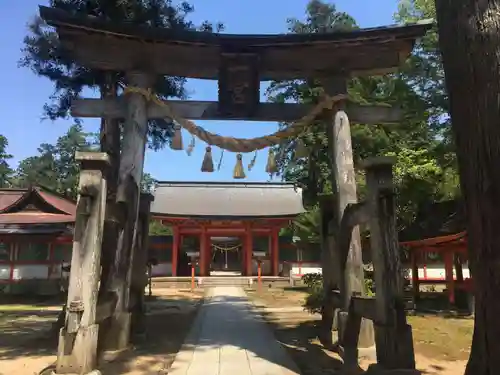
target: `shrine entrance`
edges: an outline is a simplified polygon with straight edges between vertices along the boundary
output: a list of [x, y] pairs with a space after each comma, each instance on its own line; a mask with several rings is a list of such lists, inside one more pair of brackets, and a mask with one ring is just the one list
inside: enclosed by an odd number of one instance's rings
[[243, 239], [239, 237], [210, 237], [212, 257], [210, 268], [210, 276], [234, 276], [241, 275], [243, 271]]

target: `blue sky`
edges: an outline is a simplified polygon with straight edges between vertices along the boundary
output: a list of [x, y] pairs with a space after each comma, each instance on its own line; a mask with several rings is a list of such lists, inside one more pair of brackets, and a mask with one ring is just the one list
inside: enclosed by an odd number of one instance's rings
[[[21, 55], [22, 42], [27, 30], [26, 23], [36, 14], [38, 5], [46, 5], [44, 0], [2, 0], [0, 4], [0, 45], [4, 58], [0, 59], [0, 70], [2, 74], [2, 88], [0, 92], [0, 112], [2, 116], [0, 127], [0, 134], [6, 136], [9, 142], [9, 152], [15, 156], [14, 168], [21, 159], [35, 154], [40, 143], [53, 143], [72, 123], [71, 119], [52, 122], [48, 120], [41, 121], [42, 109], [53, 90], [50, 81], [38, 77], [25, 68], [18, 68], [17, 63]], [[198, 24], [205, 20], [224, 22], [226, 33], [257, 33], [266, 34], [286, 32], [286, 19], [292, 17], [304, 19], [307, 0], [190, 0], [196, 10], [191, 19]], [[231, 180], [236, 155], [226, 152], [223, 159], [221, 170], [213, 173], [201, 173], [200, 168], [205, 146], [198, 140], [196, 149], [190, 157], [184, 151], [173, 151], [168, 148], [155, 152], [148, 150], [146, 155], [145, 170], [159, 180], [206, 181], [226, 181]], [[362, 27], [380, 26], [393, 23], [392, 17], [397, 7], [397, 0], [336, 0], [337, 9], [352, 15]], [[198, 124], [213, 132], [225, 135], [249, 138], [271, 133], [277, 129], [277, 123], [199, 121]], [[190, 80], [187, 87], [192, 100], [217, 100], [217, 86], [215, 82], [196, 80]], [[261, 151], [258, 156], [255, 168], [247, 174], [247, 181], [265, 181], [269, 178], [264, 171], [268, 153]], [[97, 131], [99, 121], [86, 119], [84, 125], [87, 131]], [[217, 163], [221, 150], [214, 149], [214, 161]], [[253, 154], [245, 154], [244, 165], [248, 164]], [[185, 134], [184, 143], [188, 143], [189, 139]]]

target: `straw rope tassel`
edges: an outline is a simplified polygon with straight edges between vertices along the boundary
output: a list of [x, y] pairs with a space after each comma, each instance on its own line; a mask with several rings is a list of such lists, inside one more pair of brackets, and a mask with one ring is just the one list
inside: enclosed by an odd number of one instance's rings
[[248, 170], [251, 171], [255, 165], [257, 157], [258, 151], [255, 151], [254, 155], [249, 164], [248, 165]]
[[207, 145], [206, 150], [202, 164], [201, 169], [202, 172], [214, 172], [214, 165], [212, 155], [211, 147]]
[[171, 141], [171, 149], [176, 150], [182, 150], [183, 148], [183, 144], [181, 127], [179, 124], [175, 124], [174, 127], [174, 134]]
[[187, 149], [186, 147], [186, 152], [188, 155], [189, 156], [191, 155], [194, 149], [195, 145], [195, 138], [193, 135], [191, 138], [190, 144], [189, 142]]
[[224, 153], [224, 149], [222, 149], [220, 157], [218, 162], [217, 169], [219, 172], [222, 164]]
[[243, 166], [242, 159], [242, 154], [240, 153], [238, 154], [237, 155], [237, 160], [236, 164], [234, 168], [233, 174], [233, 178], [238, 179], [243, 179], [246, 177]]
[[269, 149], [268, 158], [266, 168], [266, 173], [270, 174], [274, 174], [277, 170], [275, 157], [274, 153], [272, 149]]

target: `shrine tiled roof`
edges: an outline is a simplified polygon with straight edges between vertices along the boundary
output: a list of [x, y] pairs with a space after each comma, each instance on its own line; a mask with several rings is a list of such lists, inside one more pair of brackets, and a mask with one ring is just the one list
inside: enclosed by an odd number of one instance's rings
[[265, 218], [294, 217], [303, 212], [304, 208], [302, 202], [302, 191], [292, 184], [282, 183], [227, 183], [219, 182], [215, 183], [205, 182], [158, 182], [155, 192], [155, 198], [152, 204], [151, 212], [154, 216], [204, 218]]
[[32, 187], [23, 189], [0, 189], [0, 225], [20, 225], [73, 223], [75, 219], [76, 206], [75, 202], [58, 194], [49, 191], [40, 187]]

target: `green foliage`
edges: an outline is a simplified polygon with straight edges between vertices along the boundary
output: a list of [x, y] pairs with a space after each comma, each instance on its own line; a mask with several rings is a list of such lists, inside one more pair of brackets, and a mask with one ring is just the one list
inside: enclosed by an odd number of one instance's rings
[[315, 287], [319, 285], [322, 286], [323, 279], [321, 273], [309, 273], [302, 276], [302, 282], [310, 289]]
[[149, 173], [145, 172], [142, 176], [141, 185], [141, 191], [144, 193], [153, 193], [155, 188], [156, 182], [156, 181]]
[[88, 134], [83, 132], [81, 125], [75, 124], [62, 136], [58, 138], [54, 145], [44, 143], [39, 146], [37, 155], [29, 157], [21, 161], [17, 169], [15, 177], [15, 185], [19, 187], [27, 187], [33, 185], [37, 185], [45, 187], [75, 199], [77, 195], [77, 189], [79, 178], [79, 165], [74, 158], [76, 151], [88, 151], [94, 149], [88, 138]]
[[[10, 174], [8, 186], [25, 188], [31, 186], [41, 186], [72, 198], [76, 200], [77, 194], [77, 188], [79, 181], [79, 165], [75, 160], [75, 153], [78, 151], [96, 151], [96, 146], [91, 134], [83, 132], [81, 124], [75, 124], [62, 136], [58, 138], [55, 144], [42, 143], [37, 149], [38, 155], [32, 156], [25, 159], [20, 162], [16, 171]], [[149, 173], [144, 173], [141, 183], [141, 190], [144, 192], [153, 192], [155, 181]], [[7, 141], [3, 136], [0, 140], [4, 139], [6, 143]], [[2, 156], [0, 147], [0, 157]]]
[[168, 226], [163, 225], [162, 223], [156, 220], [152, 220], [154, 221], [150, 221], [149, 228], [149, 235], [154, 236], [163, 236], [172, 235], [172, 229]]
[[[449, 119], [443, 72], [437, 42], [437, 34], [433, 28], [422, 40], [405, 64], [397, 74], [380, 77], [357, 77], [348, 82], [348, 93], [353, 100], [362, 104], [385, 104], [402, 108], [405, 114], [403, 122], [397, 125], [376, 125], [352, 124], [351, 129], [358, 194], [361, 200], [365, 192], [364, 171], [359, 168], [360, 161], [371, 156], [386, 155], [396, 156], [395, 177], [398, 205], [398, 228], [403, 229], [413, 221], [419, 206], [430, 202], [453, 198], [459, 194], [456, 161], [452, 143], [448, 133]], [[332, 193], [328, 142], [324, 124], [315, 123], [295, 140], [279, 145], [276, 150], [278, 173], [284, 180], [294, 182], [303, 189], [306, 207], [316, 214], [319, 194]], [[346, 13], [337, 12], [335, 6], [319, 0], [309, 2], [305, 20], [288, 20], [290, 33], [319, 32], [356, 28], [356, 21]], [[317, 81], [293, 81], [272, 83], [267, 93], [271, 101], [282, 102], [316, 103], [322, 91]], [[434, 2], [425, 0], [402, 0], [395, 18], [400, 23], [413, 22], [425, 18], [435, 18]], [[318, 230], [313, 225], [298, 224], [301, 238], [316, 238]], [[293, 153], [299, 138], [307, 147], [310, 154], [307, 158], [297, 159]], [[302, 216], [296, 221], [312, 222]]]
[[[322, 308], [324, 301], [323, 278], [321, 273], [310, 273], [302, 276], [302, 282], [306, 285], [308, 290], [308, 294], [306, 298], [303, 306], [305, 310], [312, 314], [319, 314], [322, 312]], [[375, 297], [375, 290], [373, 277], [373, 273], [366, 272], [364, 282], [365, 294], [370, 297]]]
[[308, 295], [306, 297], [303, 308], [311, 314], [321, 314], [322, 310], [322, 307], [324, 303], [324, 293], [322, 283], [321, 284], [315, 285], [311, 288], [308, 289]]
[[[51, 119], [64, 118], [68, 116], [71, 101], [79, 96], [85, 88], [97, 90], [103, 95], [109, 93], [116, 95], [119, 89], [126, 85], [126, 79], [123, 72], [105, 72], [86, 68], [80, 65], [64, 52], [55, 31], [49, 27], [37, 16], [29, 26], [30, 32], [24, 41], [23, 56], [19, 64], [30, 69], [39, 76], [47, 78], [54, 83], [54, 92], [44, 109], [45, 116]], [[94, 16], [117, 22], [127, 22], [139, 25], [160, 27], [176, 30], [197, 29], [210, 32], [214, 30], [219, 31], [223, 28], [222, 24], [213, 25], [206, 21], [197, 27], [186, 18], [195, 10], [190, 4], [184, 1], [177, 6], [173, 5], [171, 0], [50, 0], [49, 6], [78, 14]], [[153, 89], [163, 98], [174, 97], [184, 98], [186, 94], [184, 90], [185, 78], [173, 77], [158, 77]], [[172, 134], [172, 128], [171, 123], [164, 120], [151, 120], [149, 125], [150, 147], [156, 149], [162, 147], [168, 140]]]
[[321, 217], [320, 212], [318, 206], [314, 206], [309, 210], [301, 214], [293, 221], [292, 226], [293, 236], [299, 237], [300, 241], [306, 243], [320, 243], [320, 233]]
[[323, 278], [321, 273], [309, 273], [302, 276], [302, 282], [307, 286], [308, 294], [304, 302], [303, 308], [311, 314], [319, 314], [322, 312], [322, 308], [324, 300]]
[[424, 149], [417, 149], [401, 148], [398, 153], [394, 152], [387, 153], [388, 156], [397, 156], [397, 162], [394, 169], [394, 179], [397, 190], [398, 203], [397, 208], [400, 226], [404, 228], [404, 225], [412, 222], [415, 218], [418, 208], [425, 204], [431, 199], [436, 200], [451, 199], [459, 194], [458, 179], [458, 175], [455, 171], [440, 164], [437, 158], [433, 155], [432, 150]]
[[365, 294], [369, 297], [374, 297], [375, 295], [375, 286], [374, 281], [372, 277], [366, 277], [366, 275], [365, 274], [364, 284]]
[[14, 172], [10, 166], [9, 161], [14, 157], [7, 152], [8, 142], [7, 138], [0, 134], [0, 188], [8, 188], [12, 186], [12, 179]]

